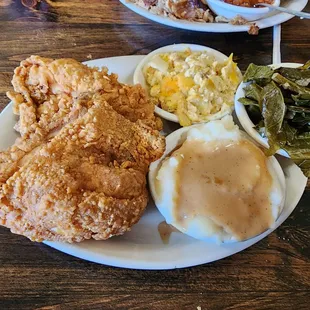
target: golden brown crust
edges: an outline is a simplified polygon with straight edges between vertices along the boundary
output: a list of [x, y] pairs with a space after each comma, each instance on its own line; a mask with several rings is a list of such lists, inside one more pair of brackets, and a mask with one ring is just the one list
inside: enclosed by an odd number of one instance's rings
[[[142, 107], [135, 120], [133, 116], [139, 100], [148, 100], [138, 93], [143, 91], [138, 87], [129, 87], [124, 85], [115, 87], [126, 92], [120, 96], [108, 96], [102, 91], [94, 93], [83, 93], [77, 98], [72, 98], [72, 109], [63, 118], [69, 117], [65, 122], [61, 119], [57, 126], [51, 126], [51, 122], [42, 125], [43, 116], [31, 124], [19, 122], [21, 136], [11, 148], [4, 152], [0, 152], [0, 224], [10, 228], [12, 232], [24, 235], [35, 241], [51, 240], [56, 241], [77, 242], [92, 238], [99, 240], [106, 239], [114, 235], [120, 235], [127, 231], [140, 219], [147, 204], [146, 175], [150, 163], [162, 156], [166, 143], [157, 130], [149, 126], [155, 118], [150, 117], [151, 109]], [[15, 104], [20, 114], [32, 113], [30, 101], [38, 108], [39, 93], [34, 94], [34, 89], [22, 94], [24, 100], [29, 99], [23, 112], [22, 103], [17, 103], [20, 94], [15, 96]], [[43, 59], [43, 63], [53, 65], [51, 61]], [[74, 117], [67, 116], [71, 113], [75, 113]], [[18, 91], [25, 91], [21, 86]]]
[[153, 128], [160, 130], [162, 124], [154, 115], [154, 104], [147, 100], [146, 95], [141, 86], [129, 86], [118, 82], [116, 73], [109, 75], [106, 67], [101, 70], [84, 65], [73, 59], [58, 59], [54, 60], [37, 56], [32, 56], [21, 62], [20, 66], [15, 69], [12, 83], [14, 87], [14, 92], [8, 92], [8, 97], [14, 102], [14, 113], [20, 116], [20, 120], [16, 127], [22, 136], [33, 132], [39, 128], [47, 134], [55, 129], [60, 127], [78, 117], [86, 109], [76, 104], [76, 98], [85, 93], [93, 93], [100, 92], [106, 101], [119, 113], [123, 115], [130, 120], [135, 122], [139, 119]]

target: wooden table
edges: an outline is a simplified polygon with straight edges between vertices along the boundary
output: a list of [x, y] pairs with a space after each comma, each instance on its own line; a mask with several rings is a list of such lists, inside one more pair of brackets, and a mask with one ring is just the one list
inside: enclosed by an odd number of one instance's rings
[[[32, 243], [28, 239], [12, 234], [5, 228], [0, 228], [0, 309], [178, 309], [196, 309], [200, 305], [202, 310], [224, 309], [245, 310], [279, 309], [296, 310], [309, 309], [310, 293], [310, 250], [309, 246], [310, 230], [310, 192], [308, 189], [290, 218], [275, 232], [257, 244], [241, 253], [214, 263], [197, 267], [170, 271], [146, 271], [119, 269], [90, 263], [61, 253], [42, 244]], [[80, 61], [111, 56], [145, 54], [156, 48], [173, 43], [198, 43], [218, 49], [226, 54], [234, 53], [242, 70], [251, 62], [270, 64], [272, 57], [272, 29], [262, 30], [258, 36], [251, 36], [246, 33], [234, 34], [216, 34], [198, 33], [165, 27], [149, 21], [129, 11], [116, 0], [95, 0], [89, 1], [67, 0], [55, 1], [15, 0], [0, 0], [0, 111], [9, 103], [4, 93], [9, 89], [13, 70], [21, 60], [33, 54], [50, 57], [73, 57]], [[306, 62], [310, 57], [310, 32], [309, 21], [295, 18], [282, 26], [282, 56], [284, 62]]]

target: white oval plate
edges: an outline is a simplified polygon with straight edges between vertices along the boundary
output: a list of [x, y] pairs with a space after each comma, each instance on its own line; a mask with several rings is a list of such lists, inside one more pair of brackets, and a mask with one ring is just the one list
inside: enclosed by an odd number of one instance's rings
[[[60, 251], [89, 261], [112, 266], [137, 269], [147, 269], [152, 270], [181, 268], [203, 264], [218, 260], [243, 250], [257, 242], [272, 232], [272, 229], [259, 236], [248, 241], [233, 244], [221, 245], [199, 241], [182, 234], [176, 233], [172, 233], [169, 245], [163, 244], [158, 232], [157, 227], [164, 219], [152, 202], [150, 202], [145, 213], [137, 225], [135, 225], [131, 231], [122, 236], [112, 238], [106, 241], [99, 241], [91, 240], [79, 243], [73, 244], [54, 242], [46, 242], [44, 243]], [[277, 227], [289, 216], [296, 206], [302, 195], [306, 184], [307, 179], [304, 177], [299, 168], [288, 159], [282, 159], [280, 163], [284, 170], [286, 178], [286, 188], [287, 186], [286, 200], [283, 212], [277, 222]], [[132, 83], [133, 72], [138, 64], [145, 56], [125, 56], [94, 60], [85, 63], [91, 66], [108, 66], [111, 72], [118, 73], [120, 81], [127, 83]], [[12, 112], [12, 106], [10, 103], [0, 115], [0, 149], [4, 149], [13, 143], [17, 135], [13, 129], [16, 119]], [[171, 124], [165, 124], [168, 129], [166, 134], [171, 132], [170, 128]]]
[[[244, 105], [238, 101], [240, 98], [244, 97], [244, 88], [247, 84], [242, 82], [239, 86], [236, 92], [235, 97], [235, 112], [237, 116], [238, 120], [243, 128], [255, 141], [261, 145], [266, 148], [269, 148], [268, 142], [268, 138], [264, 138], [255, 130], [255, 126], [249, 117], [246, 110]], [[295, 68], [301, 66], [302, 66], [302, 64], [294, 63], [283, 63], [279, 64], [275, 64], [270, 66], [275, 69], [281, 67]], [[285, 150], [281, 149], [277, 151], [277, 154], [287, 157], [289, 157], [288, 153]]]
[[[161, 24], [177, 28], [196, 31], [205, 32], [229, 33], [232, 32], [247, 32], [249, 29], [249, 25], [233, 25], [226, 23], [203, 23], [181, 20], [176, 19], [172, 19], [168, 17], [156, 15], [143, 8], [131, 3], [127, 0], [118, 0], [123, 4], [131, 10], [140, 15], [148, 19]], [[255, 22], [257, 26], [261, 29], [267, 28], [276, 25], [280, 24], [294, 17], [291, 14], [274, 12], [269, 15]], [[291, 9], [299, 11], [303, 10], [307, 4], [308, 0], [294, 0], [284, 1], [282, 0], [282, 6]]]

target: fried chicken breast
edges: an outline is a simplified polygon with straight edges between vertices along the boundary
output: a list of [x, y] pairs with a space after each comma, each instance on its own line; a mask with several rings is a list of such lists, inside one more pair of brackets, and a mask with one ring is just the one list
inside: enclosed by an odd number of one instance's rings
[[[140, 219], [147, 204], [146, 174], [150, 163], [161, 157], [165, 148], [165, 141], [157, 129], [160, 123], [150, 111], [154, 109], [139, 86], [128, 86], [118, 83], [115, 76], [108, 76], [105, 72], [93, 71], [72, 60], [64, 60], [66, 64], [62, 69], [54, 65], [56, 61], [43, 59], [44, 73], [47, 66], [53, 74], [48, 76], [45, 81], [35, 76], [41, 69], [40, 64], [24, 70], [24, 66], [17, 68], [12, 82], [16, 91], [9, 96], [14, 100], [15, 112], [20, 115], [20, 121], [17, 128], [22, 135], [12, 147], [0, 154], [0, 224], [9, 228], [14, 233], [21, 234], [35, 241], [50, 240], [54, 241], [77, 242], [91, 238], [102, 240], [125, 233]], [[74, 77], [77, 71], [86, 75], [85, 79]], [[61, 112], [63, 100], [67, 100], [68, 108]], [[50, 105], [53, 101], [55, 105], [54, 114], [50, 112]], [[33, 118], [25, 116], [34, 112]], [[36, 62], [40, 63], [41, 58], [36, 57]], [[91, 83], [93, 88], [86, 92]], [[80, 84], [87, 83], [84, 89]], [[76, 70], [70, 69], [71, 63]], [[136, 105], [138, 113], [134, 114]], [[97, 82], [96, 74], [100, 75]], [[69, 73], [73, 75], [71, 81]]]
[[54, 135], [65, 125], [85, 114], [92, 105], [92, 101], [76, 100], [85, 94], [97, 93], [101, 95], [103, 100], [107, 101], [117, 112], [133, 122], [140, 121], [154, 129], [162, 129], [162, 121], [154, 115], [154, 104], [148, 100], [144, 91], [140, 85], [130, 86], [118, 82], [116, 73], [109, 75], [106, 67], [101, 70], [84, 65], [73, 59], [51, 59], [38, 56], [31, 56], [25, 60], [15, 69], [12, 84], [15, 90], [7, 93], [13, 104], [13, 111], [20, 119], [14, 128], [22, 135], [12, 147], [5, 152], [0, 153], [0, 183], [4, 181], [10, 174], [16, 170], [18, 161], [27, 153], [41, 144], [47, 141], [50, 136]]
[[161, 129], [161, 121], [154, 116], [154, 105], [147, 99], [144, 91], [141, 86], [130, 86], [118, 82], [116, 73], [109, 75], [106, 67], [101, 70], [97, 68], [91, 68], [73, 59], [58, 59], [54, 60], [37, 56], [32, 56], [21, 62], [20, 66], [15, 69], [12, 83], [14, 87], [14, 92], [8, 92], [7, 94], [14, 104], [14, 113], [20, 116], [20, 120], [15, 129], [20, 132], [22, 136], [33, 133], [36, 130], [40, 129], [43, 133], [47, 134], [76, 118], [82, 112], [81, 107], [76, 105], [74, 99], [85, 93], [91, 93], [100, 92], [108, 103], [119, 113], [134, 122], [140, 119], [146, 124], [155, 129]]

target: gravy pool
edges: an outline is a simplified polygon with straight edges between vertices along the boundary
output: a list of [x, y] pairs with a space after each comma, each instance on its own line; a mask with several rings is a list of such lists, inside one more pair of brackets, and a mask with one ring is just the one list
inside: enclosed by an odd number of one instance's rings
[[272, 183], [272, 179], [268, 170], [266, 156], [256, 145], [244, 139], [239, 141], [231, 141], [227, 140], [207, 142], [196, 140], [185, 141], [183, 145], [172, 154], [180, 161], [175, 172], [176, 188], [177, 193], [173, 210], [175, 219], [186, 229], [186, 222], [198, 216], [211, 218], [220, 228], [233, 235], [239, 241], [248, 239], [268, 229], [274, 221], [272, 214], [270, 199], [270, 194]]

